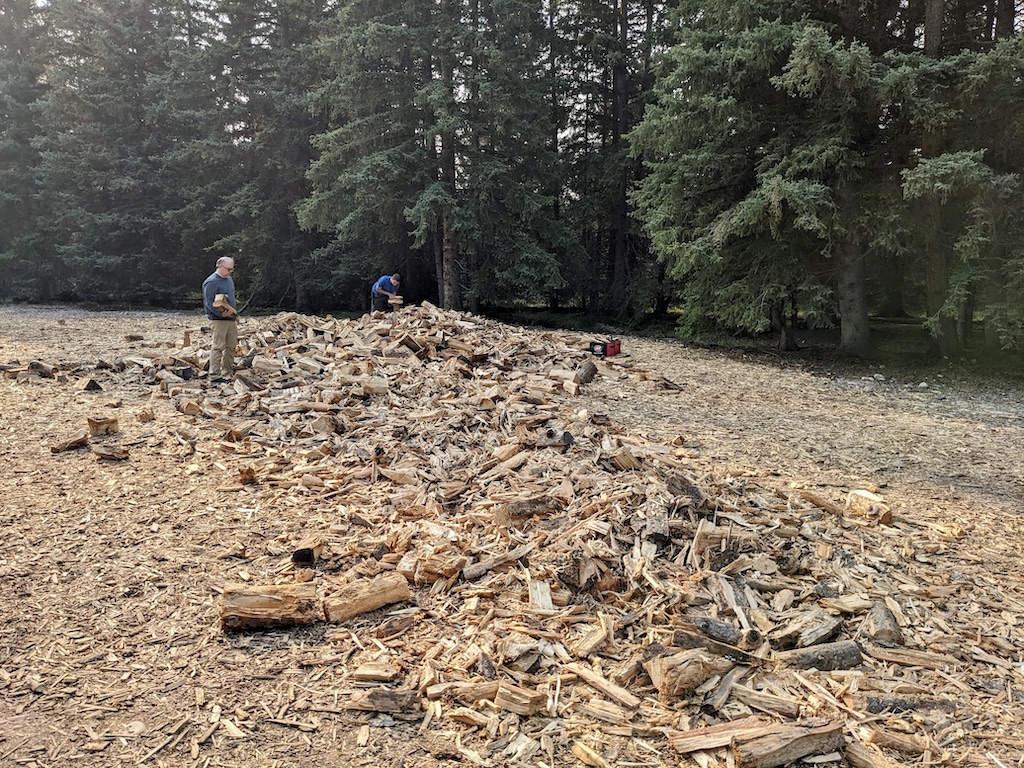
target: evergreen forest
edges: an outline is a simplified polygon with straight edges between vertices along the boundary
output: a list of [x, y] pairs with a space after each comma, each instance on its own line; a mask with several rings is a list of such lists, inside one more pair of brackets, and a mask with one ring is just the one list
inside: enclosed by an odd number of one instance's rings
[[872, 317], [912, 317], [924, 324], [940, 354], [954, 358], [973, 348], [1018, 349], [1024, 340], [1024, 3], [1017, 0], [104, 0], [0, 0], [0, 301], [196, 307], [200, 285], [221, 255], [236, 258], [238, 295], [249, 306], [315, 312], [368, 309], [370, 284], [383, 273], [402, 272], [405, 299], [478, 312], [517, 306], [569, 309], [623, 325], [672, 312], [683, 331], [775, 332], [781, 348], [792, 348], [796, 326], [838, 327], [841, 352], [870, 354]]

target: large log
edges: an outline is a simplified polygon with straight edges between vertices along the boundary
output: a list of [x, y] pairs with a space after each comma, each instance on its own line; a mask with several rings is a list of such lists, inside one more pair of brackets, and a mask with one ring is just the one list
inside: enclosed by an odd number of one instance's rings
[[823, 754], [841, 749], [844, 745], [843, 724], [838, 722], [810, 729], [798, 726], [780, 726], [778, 731], [772, 734], [735, 744], [733, 750], [737, 768], [775, 768], [792, 763], [804, 757]]
[[295, 626], [315, 623], [324, 621], [324, 609], [323, 602], [317, 593], [317, 585], [310, 583], [257, 586], [243, 584], [228, 584], [224, 589], [220, 615], [222, 626], [225, 630]]
[[412, 595], [405, 577], [397, 573], [387, 573], [370, 580], [361, 580], [345, 586], [325, 599], [325, 611], [327, 620], [331, 622], [341, 622], [392, 603], [410, 600]]

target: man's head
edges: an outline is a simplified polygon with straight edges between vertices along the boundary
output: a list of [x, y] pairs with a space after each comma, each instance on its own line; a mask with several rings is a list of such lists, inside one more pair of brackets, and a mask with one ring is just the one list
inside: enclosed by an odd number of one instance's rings
[[400, 283], [401, 279], [401, 277], [399, 273], [394, 273], [391, 277], [391, 281], [396, 285]]
[[222, 277], [228, 277], [234, 270], [234, 259], [230, 257], [220, 257], [216, 263], [216, 273]]

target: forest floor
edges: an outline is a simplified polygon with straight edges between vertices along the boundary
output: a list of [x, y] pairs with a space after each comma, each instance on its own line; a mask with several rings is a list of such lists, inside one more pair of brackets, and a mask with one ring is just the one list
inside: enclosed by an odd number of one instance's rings
[[[184, 461], [157, 428], [176, 419], [172, 406], [141, 380], [96, 393], [75, 386], [99, 362], [132, 355], [144, 344], [180, 341], [183, 330], [202, 321], [194, 312], [91, 312], [74, 307], [0, 307], [0, 364], [21, 365], [38, 360], [67, 374], [54, 378], [0, 379], [0, 766], [116, 765], [221, 766], [373, 765], [378, 768], [432, 766], [468, 761], [411, 722], [356, 712], [323, 714], [315, 732], [303, 727], [302, 702], [329, 681], [324, 671], [294, 663], [296, 644], [314, 651], [326, 642], [320, 630], [225, 637], [216, 620], [216, 589], [237, 570], [217, 546], [226, 530], [274, 535], [278, 511], [259, 508], [238, 493], [226, 493], [216, 462], [204, 467]], [[983, 591], [991, 603], [1010, 595], [1002, 618], [1019, 633], [1023, 587], [1019, 566], [1024, 537], [1024, 382], [1021, 371], [989, 379], [940, 365], [852, 364], [808, 351], [791, 356], [696, 348], [676, 341], [623, 337], [623, 361], [632, 362], [644, 387], [605, 376], [586, 387], [578, 403], [654, 440], [678, 445], [696, 472], [753, 476], [767, 485], [825, 489], [840, 503], [851, 488], [876, 488], [899, 518], [962, 527], [950, 568], [988, 578]], [[82, 451], [51, 452], [96, 415], [118, 416], [132, 460], [110, 463]], [[978, 765], [1015, 764], [1024, 747], [1005, 736], [979, 752]], [[1018, 648], [1005, 695], [1019, 702], [1023, 676]], [[194, 722], [234, 723], [201, 740]], [[678, 765], [679, 758], [665, 757], [645, 765]], [[153, 410], [153, 421], [138, 420], [144, 410]], [[560, 764], [578, 764], [570, 754]]]

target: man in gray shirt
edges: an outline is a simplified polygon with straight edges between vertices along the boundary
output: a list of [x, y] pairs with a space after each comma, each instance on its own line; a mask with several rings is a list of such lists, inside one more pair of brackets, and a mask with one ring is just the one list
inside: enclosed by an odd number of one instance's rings
[[234, 356], [237, 343], [237, 315], [234, 284], [232, 275], [234, 271], [234, 260], [229, 257], [222, 257], [217, 260], [215, 271], [203, 283], [204, 309], [213, 326], [213, 338], [209, 368], [209, 381], [219, 384], [230, 381], [234, 372]]

